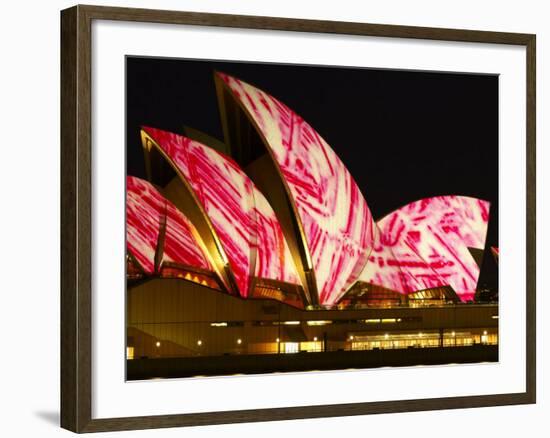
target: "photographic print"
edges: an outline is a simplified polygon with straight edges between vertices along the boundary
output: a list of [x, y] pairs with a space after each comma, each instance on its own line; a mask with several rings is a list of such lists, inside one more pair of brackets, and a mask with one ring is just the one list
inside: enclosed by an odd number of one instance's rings
[[499, 174], [498, 123], [498, 75], [179, 59], [126, 56], [126, 376], [128, 380], [434, 365], [498, 362], [498, 270], [499, 252], [498, 229]]

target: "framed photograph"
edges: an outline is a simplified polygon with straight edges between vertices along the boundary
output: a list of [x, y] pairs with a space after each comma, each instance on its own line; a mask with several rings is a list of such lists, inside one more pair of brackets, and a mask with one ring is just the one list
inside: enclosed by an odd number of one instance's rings
[[61, 12], [62, 223], [61, 228], [61, 423], [75, 433], [535, 403], [535, 357], [535, 35], [495, 32], [86, 6], [76, 6]]

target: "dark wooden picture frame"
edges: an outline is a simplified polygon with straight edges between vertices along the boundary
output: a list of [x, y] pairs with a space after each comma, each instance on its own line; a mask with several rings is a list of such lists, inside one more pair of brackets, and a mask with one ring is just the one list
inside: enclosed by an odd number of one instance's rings
[[[62, 11], [61, 16], [61, 426], [75, 432], [89, 432], [264, 421], [416, 411], [536, 403], [536, 286], [535, 281], [536, 259], [535, 226], [536, 208], [535, 101], [536, 81], [535, 77], [536, 35], [525, 34], [324, 21], [201, 13], [103, 7], [79, 5]], [[91, 269], [92, 225], [91, 86], [92, 63], [91, 58], [92, 20], [107, 20], [288, 31], [466, 42], [518, 45], [526, 47], [526, 141], [527, 163], [526, 226], [526, 392], [518, 393], [327, 405], [118, 418], [92, 419], [92, 280]]]

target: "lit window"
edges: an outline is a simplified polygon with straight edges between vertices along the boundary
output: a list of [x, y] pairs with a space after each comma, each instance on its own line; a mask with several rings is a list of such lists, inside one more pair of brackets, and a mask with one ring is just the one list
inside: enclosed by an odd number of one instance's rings
[[310, 326], [320, 326], [325, 325], [332, 324], [332, 321], [328, 320], [313, 320], [311, 321], [307, 321], [307, 325]]
[[299, 351], [299, 343], [295, 342], [286, 342], [284, 345], [284, 349], [285, 353], [298, 353]]

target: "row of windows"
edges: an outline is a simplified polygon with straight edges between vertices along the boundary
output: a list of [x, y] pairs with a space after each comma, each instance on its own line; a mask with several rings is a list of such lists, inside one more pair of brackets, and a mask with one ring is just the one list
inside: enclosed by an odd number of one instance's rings
[[405, 316], [407, 317], [387, 318], [357, 319], [346, 319], [324, 320], [308, 320], [300, 321], [296, 320], [294, 321], [290, 320], [282, 321], [252, 321], [252, 326], [266, 326], [289, 325], [296, 325], [305, 324], [309, 326], [337, 325], [350, 324], [376, 324], [399, 323], [422, 322], [422, 316]]
[[428, 332], [350, 333], [346, 338], [326, 336], [301, 334], [301, 340], [290, 334], [278, 330], [259, 333], [242, 330], [236, 331], [220, 331], [204, 332], [188, 330], [181, 332], [162, 331], [155, 325], [144, 330], [132, 329], [132, 336], [128, 337], [129, 356], [136, 357], [168, 357], [211, 356], [231, 354], [258, 354], [362, 350], [443, 347], [460, 347], [477, 345], [498, 345], [498, 335], [496, 331], [487, 330]]

